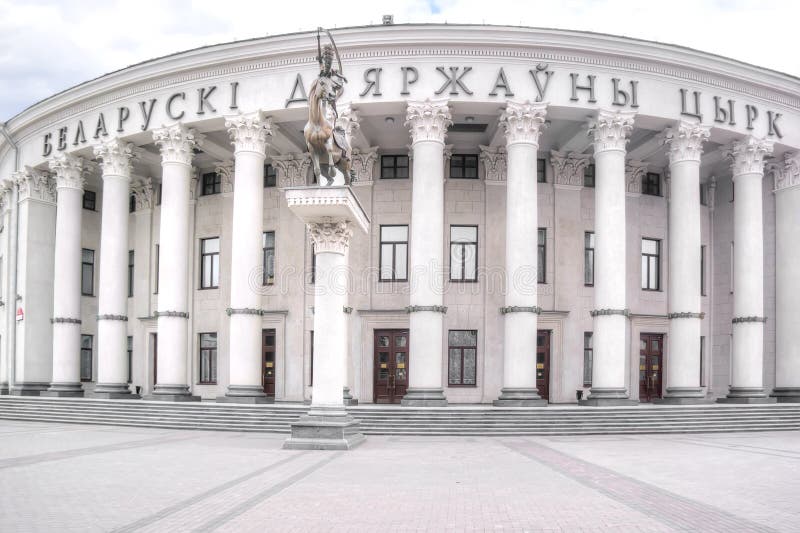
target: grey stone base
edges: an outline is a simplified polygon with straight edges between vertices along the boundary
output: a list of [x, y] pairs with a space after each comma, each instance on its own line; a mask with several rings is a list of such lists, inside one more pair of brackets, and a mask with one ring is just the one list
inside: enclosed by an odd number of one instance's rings
[[143, 397], [144, 400], [155, 401], [189, 402], [200, 401], [200, 397], [191, 395], [189, 391], [189, 387], [186, 385], [156, 384], [154, 392]]
[[98, 383], [95, 388], [92, 395], [94, 398], [109, 399], [140, 399], [140, 396], [131, 392], [127, 383]]
[[297, 422], [291, 424], [291, 436], [283, 443], [283, 449], [308, 450], [349, 450], [364, 442], [365, 438], [361, 432], [359, 423], [342, 411], [336, 414], [309, 414], [301, 416]]
[[66, 383], [52, 382], [47, 390], [41, 392], [39, 396], [48, 397], [84, 397], [84, 391], [81, 382]]
[[409, 388], [406, 394], [401, 400], [401, 405], [411, 407], [446, 407], [448, 403], [441, 388]]
[[759, 387], [730, 387], [729, 392], [725, 398], [717, 398], [716, 403], [747, 404], [755, 404], [776, 403], [776, 398], [768, 396], [763, 388]]
[[349, 398], [351, 399], [343, 399], [344, 405], [347, 406], [355, 406], [359, 405], [359, 400], [354, 398]]
[[770, 396], [776, 399], [778, 403], [800, 403], [800, 388], [792, 387], [782, 387], [778, 388], [775, 388]]
[[592, 387], [587, 398], [579, 400], [578, 404], [582, 406], [623, 406], [638, 405], [639, 402], [630, 399], [626, 389], [624, 387], [620, 388], [606, 388]]
[[224, 396], [218, 396], [215, 401], [219, 403], [261, 404], [274, 403], [274, 397], [268, 397], [264, 392], [263, 388], [259, 386], [243, 385], [229, 385], [228, 390]]
[[540, 397], [536, 388], [502, 388], [501, 393], [497, 400], [493, 400], [493, 405], [497, 407], [544, 407], [548, 405], [548, 402]]
[[652, 403], [674, 405], [689, 405], [710, 402], [706, 399], [702, 388], [698, 387], [668, 387], [666, 393], [663, 398], [654, 399]]
[[0, 383], [0, 395], [8, 395], [9, 393], [9, 389], [7, 381], [2, 383]]
[[10, 395], [19, 396], [39, 396], [40, 393], [48, 389], [50, 384], [42, 382], [21, 382], [15, 384], [10, 390]]
[[345, 406], [354, 406], [358, 405], [358, 400], [354, 398], [350, 392], [349, 387], [343, 387], [343, 402]]
[[729, 397], [717, 398], [716, 401], [718, 403], [731, 404], [763, 404], [776, 403], [777, 399], [773, 397]]

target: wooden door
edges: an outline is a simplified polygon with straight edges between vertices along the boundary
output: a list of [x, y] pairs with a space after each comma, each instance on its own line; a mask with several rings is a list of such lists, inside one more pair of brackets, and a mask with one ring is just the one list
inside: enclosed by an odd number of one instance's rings
[[152, 347], [153, 357], [153, 384], [154, 388], [157, 383], [158, 383], [157, 378], [157, 353], [158, 341], [157, 343], [158, 333], [151, 333], [150, 335]]
[[639, 396], [640, 402], [651, 402], [655, 399], [661, 398], [662, 383], [663, 351], [663, 334], [655, 334], [641, 333], [640, 338], [639, 392]]
[[262, 332], [262, 361], [263, 365], [262, 380], [263, 389], [267, 397], [275, 397], [275, 341], [276, 337], [275, 333], [275, 329], [264, 329]]
[[399, 403], [408, 388], [409, 354], [408, 349], [409, 330], [376, 330], [374, 338], [374, 369], [373, 402], [378, 403]]
[[550, 355], [550, 346], [551, 330], [538, 330], [537, 335], [536, 366], [536, 380], [538, 393], [544, 400], [549, 400], [549, 377]]

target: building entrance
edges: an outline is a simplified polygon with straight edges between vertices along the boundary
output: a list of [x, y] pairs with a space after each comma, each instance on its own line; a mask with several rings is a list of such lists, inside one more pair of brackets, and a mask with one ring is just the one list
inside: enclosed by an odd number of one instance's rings
[[373, 402], [383, 404], [398, 403], [406, 393], [408, 386], [409, 356], [408, 348], [409, 330], [376, 330], [374, 340], [374, 369]]
[[549, 400], [549, 377], [550, 355], [550, 346], [551, 330], [538, 330], [537, 335], [536, 366], [536, 384], [538, 392], [542, 399]]
[[639, 393], [640, 402], [651, 402], [662, 397], [661, 391], [662, 387], [663, 347], [663, 334], [654, 334], [642, 333], [640, 337]]
[[275, 329], [264, 329], [262, 332], [262, 361], [263, 365], [262, 380], [263, 390], [267, 397], [274, 398], [275, 394]]

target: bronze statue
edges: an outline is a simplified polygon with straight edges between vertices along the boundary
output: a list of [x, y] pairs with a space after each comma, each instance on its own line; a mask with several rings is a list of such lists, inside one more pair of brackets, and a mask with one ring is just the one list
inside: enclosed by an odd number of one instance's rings
[[[308, 100], [309, 104], [309, 118], [304, 130], [304, 135], [313, 165], [315, 179], [319, 185], [332, 185], [338, 168], [342, 173], [347, 184], [351, 181], [351, 152], [349, 140], [343, 127], [337, 123], [339, 118], [336, 107], [336, 102], [343, 92], [347, 79], [343, 76], [341, 60], [330, 32], [324, 30], [331, 41], [323, 47], [320, 44], [320, 27], [317, 34], [318, 54], [317, 58], [320, 68], [320, 74], [311, 86]], [[338, 70], [333, 67], [334, 55], [337, 60]], [[327, 180], [324, 184], [320, 181], [323, 177]]]

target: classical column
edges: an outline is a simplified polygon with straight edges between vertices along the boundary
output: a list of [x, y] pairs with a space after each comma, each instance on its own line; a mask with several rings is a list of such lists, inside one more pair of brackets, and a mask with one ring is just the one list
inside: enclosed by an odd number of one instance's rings
[[505, 128], [507, 161], [505, 259], [506, 279], [505, 306], [499, 310], [504, 316], [503, 371], [503, 386], [500, 396], [493, 404], [499, 406], [542, 406], [548, 403], [538, 395], [536, 385], [536, 362], [537, 320], [539, 312], [537, 293], [537, 242], [534, 237], [538, 226], [537, 156], [539, 137], [544, 125], [547, 103], [519, 103], [508, 101], [499, 123]]
[[98, 375], [95, 396], [105, 398], [139, 398], [131, 393], [128, 384], [127, 329], [128, 265], [128, 227], [130, 191], [130, 174], [135, 151], [134, 145], [115, 138], [94, 148], [95, 156], [101, 160], [103, 191], [99, 272], [98, 330]]
[[763, 382], [764, 315], [763, 274], [763, 240], [762, 183], [764, 171], [764, 157], [772, 153], [773, 142], [749, 136], [733, 143], [731, 152], [732, 162], [732, 177], [734, 188], [734, 258], [733, 302], [731, 371], [729, 393], [725, 398], [718, 398], [717, 402], [736, 403], [765, 403], [776, 400], [767, 396]]
[[446, 309], [443, 305], [444, 266], [443, 259], [444, 235], [444, 141], [447, 128], [452, 122], [447, 100], [427, 100], [423, 102], [408, 101], [406, 124], [410, 126], [412, 141], [412, 204], [409, 264], [410, 304], [406, 311], [410, 314], [409, 348], [413, 361], [409, 370], [409, 388], [401, 403], [407, 406], [444, 406], [448, 403], [443, 393], [442, 366], [443, 320]]
[[677, 126], [666, 131], [666, 142], [670, 144], [669, 150], [670, 170], [670, 198], [668, 219], [669, 237], [669, 306], [669, 350], [667, 363], [666, 392], [661, 402], [681, 404], [699, 402], [705, 397], [700, 384], [700, 343], [702, 319], [700, 278], [701, 230], [699, 189], [700, 185], [700, 161], [703, 143], [709, 138], [710, 128], [690, 121], [681, 121]]
[[9, 383], [8, 330], [8, 318], [10, 314], [10, 309], [14, 309], [11, 302], [14, 300], [7, 297], [9, 293], [7, 280], [10, 276], [10, 266], [14, 264], [11, 259], [12, 253], [10, 248], [12, 241], [16, 246], [16, 240], [12, 231], [12, 206], [15, 201], [13, 181], [9, 180], [1, 180], [0, 185], [0, 218], [5, 229], [2, 241], [3, 263], [0, 267], [0, 300], [3, 304], [3, 314], [6, 321], [0, 327], [4, 333], [3, 341], [0, 345], [0, 395], [9, 395]]
[[776, 226], [776, 380], [772, 396], [776, 397], [778, 402], [800, 402], [800, 345], [797, 341], [798, 328], [800, 324], [800, 155], [796, 153], [786, 153], [783, 164], [775, 168]]
[[83, 396], [84, 392], [80, 380], [81, 300], [81, 231], [84, 163], [83, 159], [66, 154], [61, 154], [50, 161], [50, 168], [56, 174], [57, 194], [55, 237], [55, 272], [53, 292], [53, 370], [51, 385], [42, 395], [51, 396]]
[[627, 139], [633, 127], [635, 112], [612, 111], [600, 110], [591, 128], [593, 139], [596, 175], [595, 192], [595, 270], [593, 324], [593, 342], [594, 346], [591, 391], [587, 399], [581, 401], [581, 405], [616, 405], [631, 404], [626, 386], [627, 367], [626, 363], [627, 339], [626, 331], [628, 312], [626, 305], [626, 197], [625, 160]]
[[195, 131], [180, 124], [152, 131], [154, 142], [160, 147], [162, 158], [162, 189], [161, 202], [158, 310], [156, 314], [158, 323], [158, 337], [157, 382], [152, 394], [145, 399], [180, 401], [198, 401], [199, 397], [191, 395], [187, 381], [188, 347], [188, 289], [192, 284], [189, 274], [190, 210], [193, 148], [203, 140]]
[[226, 310], [230, 317], [229, 384], [226, 395], [216, 399], [222, 401], [245, 403], [266, 403], [268, 399], [263, 389], [261, 284], [263, 277], [263, 214], [264, 204], [263, 179], [265, 156], [271, 129], [271, 121], [264, 118], [262, 112], [226, 118], [226, 125], [235, 148], [235, 183], [233, 202], [230, 307]]

